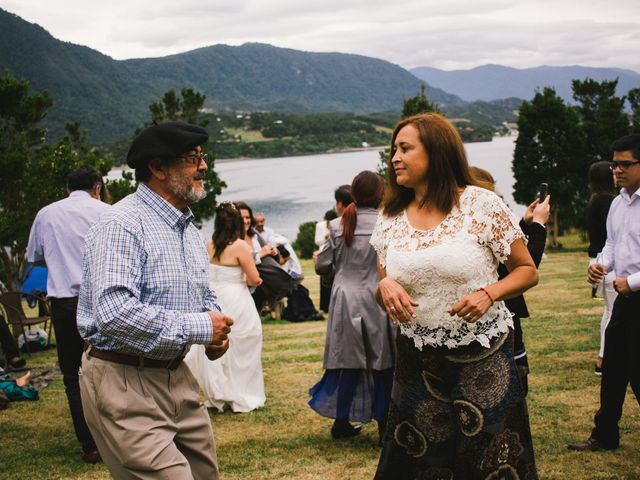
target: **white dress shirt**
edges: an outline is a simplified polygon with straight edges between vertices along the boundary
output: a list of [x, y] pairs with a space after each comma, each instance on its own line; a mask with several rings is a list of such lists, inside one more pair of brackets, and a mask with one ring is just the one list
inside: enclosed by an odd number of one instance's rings
[[324, 244], [327, 240], [329, 232], [327, 225], [327, 220], [323, 220], [316, 223], [315, 234], [315, 242], [317, 246], [321, 249]]
[[607, 219], [607, 239], [604, 247], [599, 257], [602, 264], [610, 271], [615, 271], [616, 277], [627, 277], [627, 281], [631, 290], [636, 291], [640, 290], [640, 188], [630, 195], [626, 188], [622, 188], [619, 195], [612, 202]]
[[262, 232], [261, 232], [256, 229], [257, 233], [259, 233], [267, 245], [274, 245], [274, 230], [268, 227], [264, 227]]
[[27, 250], [27, 260], [36, 263], [46, 263], [48, 268], [47, 289], [47, 296], [55, 298], [68, 298], [78, 296], [82, 275], [82, 263], [84, 251], [84, 239], [88, 230], [99, 217], [111, 207], [107, 204], [94, 198], [87, 191], [77, 190], [70, 193], [68, 197], [44, 207], [37, 214], [31, 229]]

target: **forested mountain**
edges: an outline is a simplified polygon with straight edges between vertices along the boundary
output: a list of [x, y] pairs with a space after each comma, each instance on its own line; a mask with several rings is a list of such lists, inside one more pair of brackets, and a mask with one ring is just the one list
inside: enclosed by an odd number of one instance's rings
[[[60, 135], [65, 122], [78, 121], [89, 133], [92, 141], [105, 142], [128, 136], [148, 118], [148, 105], [170, 89], [193, 88], [207, 95], [205, 106], [217, 110], [264, 110], [286, 112], [349, 112], [360, 113], [399, 110], [403, 99], [417, 93], [422, 82], [403, 68], [382, 60], [349, 54], [304, 52], [261, 44], [246, 44], [238, 47], [215, 45], [168, 57], [117, 61], [93, 49], [57, 40], [41, 27], [25, 21], [16, 15], [0, 9], [0, 70], [8, 69], [13, 75], [28, 80], [36, 91], [47, 90], [55, 102], [45, 121], [53, 136]], [[444, 108], [465, 106], [465, 102], [441, 90], [427, 86], [426, 92], [430, 99]]]
[[411, 69], [412, 73], [432, 86], [443, 89], [467, 101], [483, 100], [488, 101], [510, 97], [515, 97], [528, 100], [534, 97], [536, 88], [553, 87], [559, 96], [567, 102], [573, 102], [571, 87], [571, 81], [575, 79], [583, 80], [589, 78], [598, 81], [619, 79], [617, 94], [621, 96], [626, 94], [630, 89], [640, 87], [640, 74], [630, 70], [613, 68], [598, 68], [578, 66], [564, 66], [560, 67], [544, 66], [533, 68], [519, 69], [496, 65], [484, 65], [472, 69], [448, 71], [430, 67], [419, 67]]

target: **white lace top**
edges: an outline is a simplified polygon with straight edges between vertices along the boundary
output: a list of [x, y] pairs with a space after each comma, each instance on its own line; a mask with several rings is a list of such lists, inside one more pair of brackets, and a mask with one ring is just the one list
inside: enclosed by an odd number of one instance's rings
[[497, 269], [499, 263], [504, 261], [510, 253], [510, 247], [514, 240], [525, 237], [518, 225], [518, 220], [500, 198], [492, 192], [475, 186], [467, 186], [460, 197], [460, 207], [454, 207], [441, 223], [432, 229], [425, 231], [412, 228], [404, 211], [391, 219], [380, 214], [370, 242], [377, 252], [381, 265], [386, 268], [386, 274], [400, 283], [419, 305], [415, 310], [417, 316], [412, 323], [400, 325], [402, 334], [412, 338], [417, 348], [421, 349], [425, 345], [455, 348], [476, 341], [486, 347], [490, 347], [489, 340], [507, 331], [513, 324], [510, 313], [502, 301], [495, 302], [478, 322], [470, 323], [457, 316], [450, 316], [446, 311], [465, 296], [479, 288], [496, 282], [498, 278]]

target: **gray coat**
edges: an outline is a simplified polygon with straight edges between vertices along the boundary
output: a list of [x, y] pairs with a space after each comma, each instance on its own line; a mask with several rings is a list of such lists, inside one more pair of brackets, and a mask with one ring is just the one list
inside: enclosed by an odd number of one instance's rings
[[369, 242], [379, 212], [372, 208], [358, 207], [357, 211], [357, 222], [353, 244], [348, 248], [344, 242], [340, 217], [331, 221], [329, 227], [334, 246], [333, 263], [335, 274], [330, 301], [323, 368], [328, 369], [364, 369], [383, 370], [393, 367], [395, 334], [396, 328], [390, 323], [385, 312], [376, 302], [374, 296], [378, 281], [376, 252]]

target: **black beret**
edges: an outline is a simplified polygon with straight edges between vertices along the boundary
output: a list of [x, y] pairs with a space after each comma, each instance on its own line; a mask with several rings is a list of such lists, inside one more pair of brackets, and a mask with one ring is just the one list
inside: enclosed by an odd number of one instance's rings
[[205, 129], [195, 125], [176, 121], [170, 121], [157, 124], [147, 128], [138, 135], [131, 144], [127, 156], [127, 163], [129, 167], [136, 168], [146, 163], [153, 158], [175, 158], [192, 150], [197, 146], [206, 143], [208, 139], [208, 134]]

